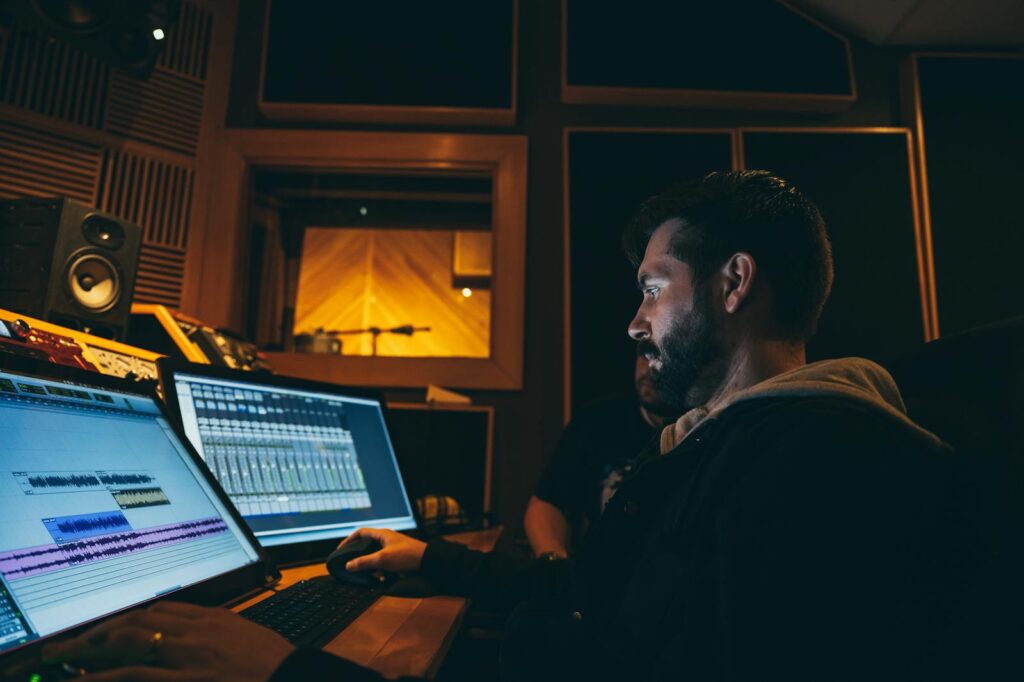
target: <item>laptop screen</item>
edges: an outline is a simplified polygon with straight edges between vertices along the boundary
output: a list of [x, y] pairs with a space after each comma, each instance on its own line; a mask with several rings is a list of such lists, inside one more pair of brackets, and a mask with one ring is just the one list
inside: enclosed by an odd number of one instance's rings
[[122, 392], [105, 387], [43, 377], [18, 370], [0, 369], [0, 560], [0, 654], [21, 645], [260, 561], [258, 550], [235, 521], [192, 456], [165, 419], [153, 399], [144, 394]]
[[378, 400], [336, 391], [310, 390], [287, 387], [252, 376], [238, 381], [177, 371], [171, 377], [184, 431], [264, 546], [268, 547], [345, 537], [361, 526], [408, 530], [417, 528]]

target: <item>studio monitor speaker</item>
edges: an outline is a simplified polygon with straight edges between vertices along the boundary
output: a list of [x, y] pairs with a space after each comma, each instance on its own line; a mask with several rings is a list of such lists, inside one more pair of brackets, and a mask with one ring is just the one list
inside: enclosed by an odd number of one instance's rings
[[123, 340], [126, 333], [142, 238], [140, 227], [65, 198], [27, 199], [0, 201], [0, 307], [106, 338]]
[[177, 21], [180, 9], [180, 0], [16, 0], [12, 5], [18, 22], [76, 47], [137, 76], [144, 77], [150, 73], [164, 44], [171, 25]]

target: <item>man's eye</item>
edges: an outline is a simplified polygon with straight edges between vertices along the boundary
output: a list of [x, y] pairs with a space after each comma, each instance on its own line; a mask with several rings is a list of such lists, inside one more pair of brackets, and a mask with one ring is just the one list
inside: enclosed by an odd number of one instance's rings
[[657, 287], [648, 287], [643, 290], [644, 295], [646, 296], [650, 295], [651, 296], [655, 295], [657, 293], [658, 289]]

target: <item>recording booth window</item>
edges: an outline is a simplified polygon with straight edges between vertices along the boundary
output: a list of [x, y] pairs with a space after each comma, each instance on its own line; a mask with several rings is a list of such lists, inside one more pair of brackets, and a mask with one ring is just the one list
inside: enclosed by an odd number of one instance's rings
[[489, 174], [466, 172], [415, 173], [359, 170], [255, 169], [253, 175], [249, 261], [247, 332], [262, 348], [289, 352], [381, 357], [489, 358], [490, 354], [492, 250], [492, 181]]

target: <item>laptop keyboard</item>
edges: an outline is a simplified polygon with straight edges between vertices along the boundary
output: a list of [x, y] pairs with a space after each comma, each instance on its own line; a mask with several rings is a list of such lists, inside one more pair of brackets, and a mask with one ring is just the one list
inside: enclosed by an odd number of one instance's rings
[[240, 612], [243, 617], [276, 631], [297, 646], [320, 647], [326, 644], [377, 600], [382, 592], [369, 588], [342, 584], [327, 576], [301, 581]]

